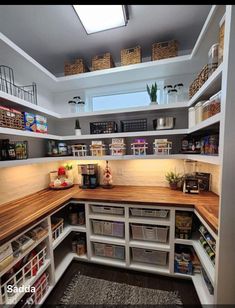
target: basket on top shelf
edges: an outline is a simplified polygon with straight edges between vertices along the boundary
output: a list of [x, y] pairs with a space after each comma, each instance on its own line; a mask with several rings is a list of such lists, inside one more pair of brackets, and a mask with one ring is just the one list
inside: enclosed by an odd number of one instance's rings
[[100, 70], [115, 67], [115, 66], [114, 62], [110, 53], [104, 53], [106, 54], [94, 56], [92, 59], [92, 71]]
[[24, 130], [24, 119], [23, 115], [20, 111], [2, 106], [0, 106], [0, 127], [3, 127], [15, 129]]
[[132, 48], [126, 49], [122, 49], [121, 52], [121, 65], [127, 65], [141, 63], [141, 47], [139, 46], [137, 46]]
[[64, 66], [64, 74], [65, 76], [70, 75], [78, 74], [87, 72], [89, 71], [86, 65], [85, 64], [83, 59], [76, 59], [74, 63], [72, 63], [66, 62]]
[[174, 57], [176, 57], [178, 54], [178, 43], [176, 40], [172, 40], [170, 41], [160, 42], [152, 44], [152, 61], [169, 58]]

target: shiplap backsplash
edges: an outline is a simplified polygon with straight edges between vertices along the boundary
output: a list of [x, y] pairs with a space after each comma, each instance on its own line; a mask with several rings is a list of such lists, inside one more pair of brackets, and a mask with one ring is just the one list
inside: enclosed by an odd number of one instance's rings
[[[113, 180], [113, 185], [126, 185], [149, 186], [169, 186], [165, 180], [165, 174], [167, 171], [174, 170], [183, 174], [184, 170], [184, 166], [183, 161], [179, 160], [129, 160], [127, 161], [110, 161], [109, 164], [112, 170]], [[0, 169], [0, 177], [1, 181], [0, 190], [0, 204], [4, 203], [29, 194], [45, 188], [49, 185], [49, 172], [55, 170], [65, 162], [59, 162], [57, 163], [39, 164]], [[220, 167], [215, 165], [210, 164], [198, 163], [198, 170], [202, 172], [208, 172], [212, 174], [211, 190], [219, 195], [220, 179]], [[75, 180], [75, 183], [80, 183], [80, 177], [77, 170], [78, 161], [72, 161]], [[99, 165], [100, 169], [100, 177], [102, 181], [102, 175], [105, 165], [105, 161], [96, 161]], [[82, 161], [82, 163], [94, 163], [95, 161]]]

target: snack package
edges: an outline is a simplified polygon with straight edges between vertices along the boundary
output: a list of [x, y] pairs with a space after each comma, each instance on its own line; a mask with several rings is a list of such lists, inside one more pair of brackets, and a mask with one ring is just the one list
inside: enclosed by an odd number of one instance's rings
[[36, 128], [36, 132], [43, 133], [47, 133], [48, 124], [47, 123], [47, 118], [43, 116], [39, 115], [37, 115], [35, 116]]
[[31, 113], [25, 112], [24, 113], [24, 122], [25, 130], [36, 132], [36, 124], [35, 115]]

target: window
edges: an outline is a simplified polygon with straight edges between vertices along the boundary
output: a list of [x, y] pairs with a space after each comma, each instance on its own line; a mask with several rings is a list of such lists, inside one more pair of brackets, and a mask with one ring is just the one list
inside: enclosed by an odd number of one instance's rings
[[92, 107], [93, 111], [108, 110], [118, 109], [122, 109], [130, 107], [146, 106], [150, 104], [150, 99], [146, 91], [137, 91], [135, 92], [123, 93], [107, 95], [95, 96], [92, 97]]

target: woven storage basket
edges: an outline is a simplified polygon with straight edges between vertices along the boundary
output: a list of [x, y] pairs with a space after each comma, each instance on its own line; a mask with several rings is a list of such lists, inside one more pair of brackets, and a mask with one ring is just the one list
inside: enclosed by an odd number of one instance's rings
[[176, 57], [178, 53], [178, 42], [175, 40], [170, 40], [172, 41], [168, 41], [156, 43], [152, 44], [152, 61], [157, 60], [173, 57]]
[[210, 68], [208, 64], [206, 64], [202, 69], [195, 80], [192, 83], [189, 88], [189, 98], [191, 98], [202, 86], [207, 80], [209, 77], [210, 72]]
[[111, 55], [110, 53], [105, 53], [105, 54], [97, 56], [94, 56], [92, 59], [92, 71], [106, 69], [111, 68], [115, 66]]
[[12, 111], [2, 110], [0, 108], [0, 127], [4, 127], [11, 128], [15, 129], [24, 130], [24, 123], [23, 114], [21, 113], [17, 113]]
[[84, 73], [88, 71], [88, 69], [83, 60], [84, 59], [78, 59], [73, 63], [71, 64], [67, 62], [64, 66], [64, 75], [70, 75]]
[[141, 63], [141, 47], [139, 46], [135, 46], [137, 47], [126, 49], [122, 49], [121, 52], [121, 65], [127, 65]]

